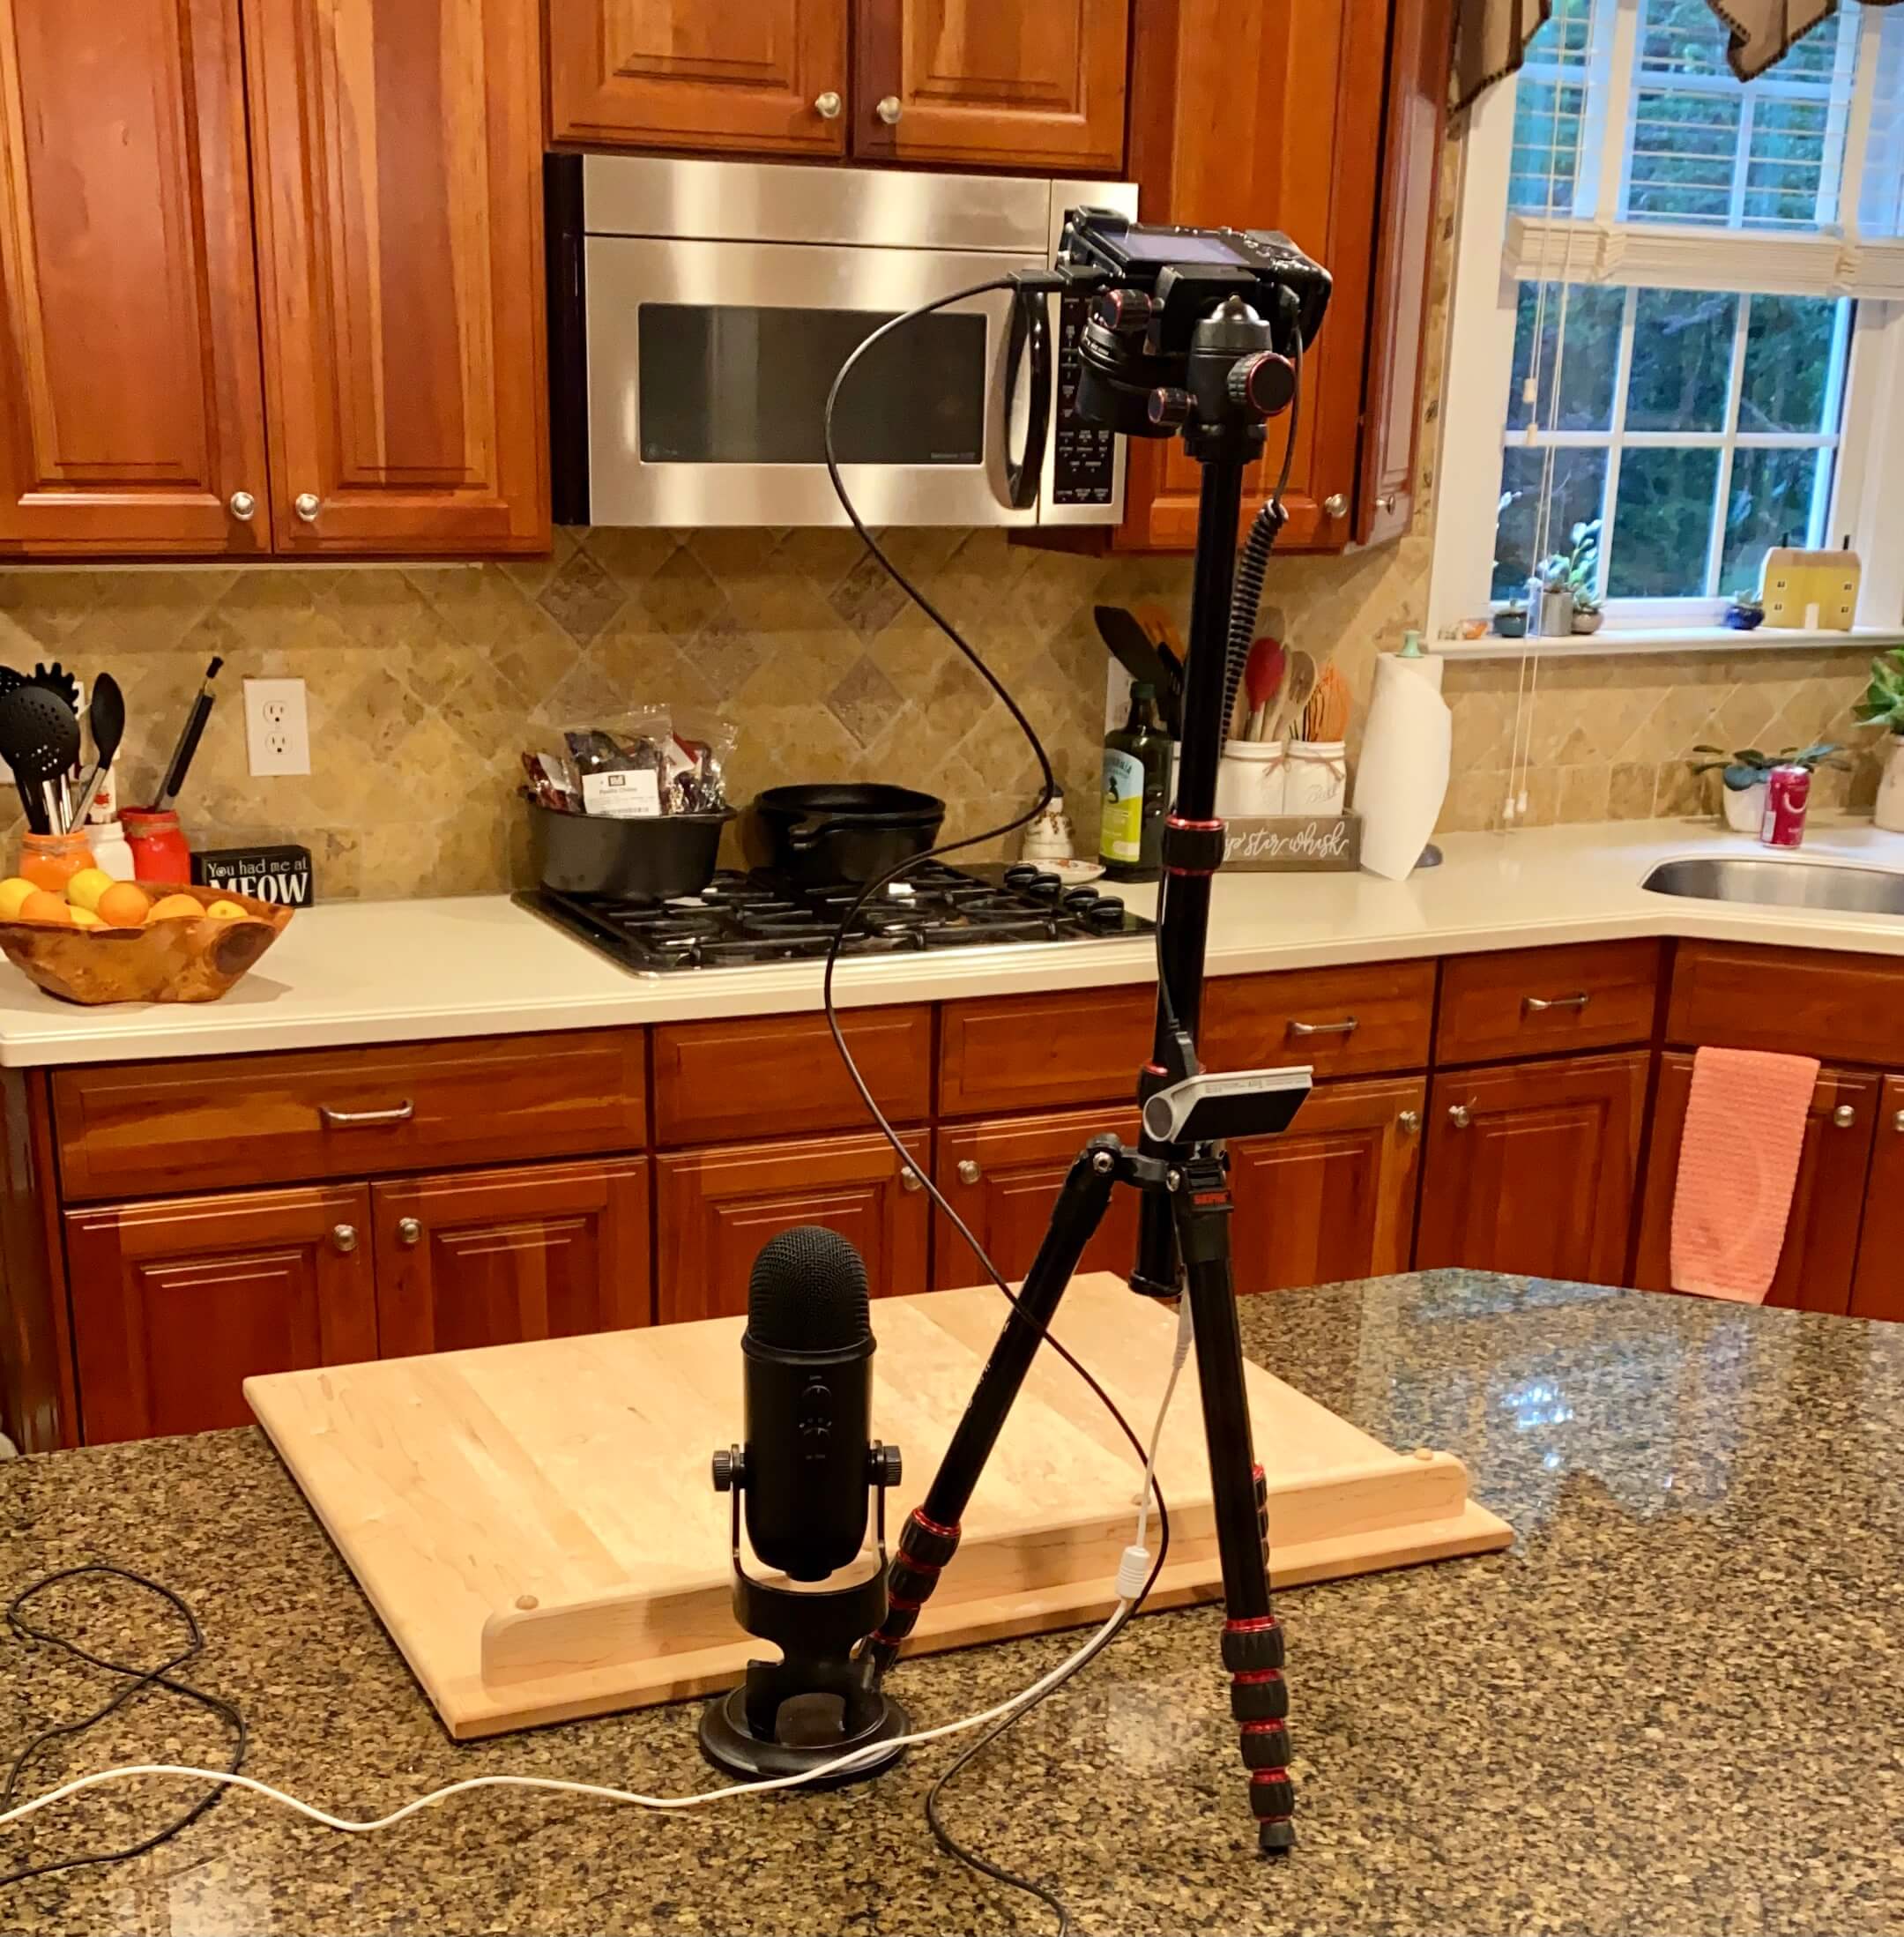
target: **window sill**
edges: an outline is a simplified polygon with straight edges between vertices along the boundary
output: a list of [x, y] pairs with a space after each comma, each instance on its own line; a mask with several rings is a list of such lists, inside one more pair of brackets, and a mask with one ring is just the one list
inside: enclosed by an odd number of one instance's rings
[[1747, 632], [1722, 627], [1662, 629], [1603, 629], [1594, 634], [1514, 639], [1489, 635], [1477, 639], [1434, 641], [1428, 650], [1449, 659], [1639, 656], [1690, 652], [1735, 652], [1829, 648], [1873, 650], [1904, 644], [1904, 627], [1857, 627], [1846, 630], [1760, 628]]

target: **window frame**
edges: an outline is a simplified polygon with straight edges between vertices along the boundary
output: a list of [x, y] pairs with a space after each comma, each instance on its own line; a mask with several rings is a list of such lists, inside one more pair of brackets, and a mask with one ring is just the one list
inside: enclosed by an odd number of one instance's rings
[[[1498, 501], [1512, 376], [1520, 282], [1528, 271], [1510, 229], [1509, 203], [1519, 75], [1484, 93], [1461, 129], [1453, 287], [1444, 384], [1428, 618], [1431, 637], [1455, 640], [1461, 622], [1491, 614]], [[1828, 545], [1852, 544], [1863, 562], [1858, 631], [1904, 630], [1904, 545], [1879, 543], [1879, 533], [1904, 529], [1904, 279], [1884, 271], [1878, 296], [1818, 271], [1817, 294], [1855, 294], [1832, 494], [1822, 527]], [[1573, 210], [1512, 212], [1516, 226], [1556, 221], [1566, 234], [1565, 272], [1548, 280], [1623, 283], [1621, 251], [1605, 242], [1642, 230], [1685, 257], [1686, 278], [1664, 286], [1729, 289], [1749, 295], [1727, 257], [1766, 244], [1790, 251], [1811, 277], [1815, 262], [1856, 271], [1863, 257], [1904, 254], [1904, 243], [1859, 246], [1855, 235], [1727, 230], [1712, 224], [1615, 223], [1582, 217], [1581, 208], [1621, 205], [1625, 141], [1606, 139], [1607, 127], [1624, 128], [1625, 101], [1607, 98], [1634, 69], [1638, 0], [1599, 0], [1612, 10], [1610, 32], [1592, 36], [1590, 70], [1603, 85], [1588, 97]], [[1723, 597], [1612, 602], [1599, 634], [1550, 644], [1549, 650], [1608, 652], [1718, 630], [1728, 600]], [[1849, 228], [1858, 208], [1882, 24], [1878, 9], [1861, 10], [1859, 68], [1848, 112], [1846, 159], [1835, 201]], [[1816, 643], [1811, 634], [1719, 634], [1736, 649]], [[1532, 642], [1491, 638], [1461, 643], [1463, 652], [1520, 654]], [[1714, 546], [1723, 546], [1723, 504], [1715, 497]], [[1656, 433], [1655, 442], [1685, 443], [1677, 433]], [[1767, 436], [1765, 443], [1790, 445], [1802, 438]], [[1656, 272], [1635, 279], [1660, 286]]]

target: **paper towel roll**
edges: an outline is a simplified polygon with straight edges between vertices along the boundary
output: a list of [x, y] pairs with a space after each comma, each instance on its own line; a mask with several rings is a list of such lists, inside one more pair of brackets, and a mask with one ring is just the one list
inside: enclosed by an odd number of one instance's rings
[[1446, 796], [1451, 768], [1452, 714], [1439, 690], [1444, 661], [1432, 654], [1412, 659], [1385, 652], [1376, 659], [1374, 686], [1354, 788], [1353, 810], [1362, 816], [1362, 866], [1388, 879], [1404, 879], [1415, 867], [1430, 838]]

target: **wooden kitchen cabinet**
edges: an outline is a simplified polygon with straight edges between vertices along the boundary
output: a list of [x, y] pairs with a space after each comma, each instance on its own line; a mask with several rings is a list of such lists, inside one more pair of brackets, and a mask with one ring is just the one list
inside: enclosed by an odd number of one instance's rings
[[537, 0], [244, 0], [244, 30], [275, 533], [279, 550], [301, 554], [546, 551], [549, 540], [542, 275], [539, 41]]
[[[1405, 115], [1408, 140], [1384, 145], [1380, 130], [1391, 35], [1389, 5], [1366, 0], [1135, 0], [1129, 159], [1145, 220], [1281, 229], [1333, 274], [1334, 288], [1326, 321], [1305, 362], [1281, 548], [1339, 549], [1353, 538], [1363, 458], [1365, 369], [1373, 342], [1379, 382], [1413, 388], [1417, 373], [1386, 320], [1371, 339], [1377, 235], [1401, 230], [1383, 259], [1383, 290], [1396, 309], [1394, 332], [1421, 332], [1436, 177], [1422, 169], [1422, 131]], [[1120, 549], [1187, 549], [1194, 543], [1201, 471], [1176, 440], [1132, 439]], [[1412, 425], [1406, 455], [1395, 447], [1402, 406], [1397, 399], [1370, 428], [1369, 474], [1391, 476], [1413, 465]], [[1268, 424], [1267, 449], [1246, 481], [1244, 521], [1253, 518], [1279, 473], [1291, 421], [1287, 415]], [[1402, 51], [1415, 48], [1411, 10], [1424, 0], [1394, 0], [1403, 17]], [[1407, 85], [1416, 92], [1431, 84], [1432, 61], [1418, 60]], [[1444, 36], [1438, 54], [1444, 85], [1450, 40]]]
[[[937, 1142], [934, 1181], [1008, 1280], [1023, 1278], [1045, 1234], [1053, 1205], [1073, 1162], [1093, 1137], [1112, 1134], [1134, 1146], [1140, 1130], [1135, 1106], [1117, 1107], [961, 1124], [941, 1130]], [[1109, 1212], [1083, 1257], [1081, 1270], [1127, 1275], [1134, 1261], [1138, 1220], [1138, 1194], [1121, 1186], [1112, 1193]], [[985, 1272], [949, 1219], [939, 1212], [933, 1221], [933, 1287], [955, 1288], [986, 1282]]]
[[1041, 0], [1035, 5], [999, 5], [995, 0], [857, 0], [851, 121], [853, 153], [862, 159], [1004, 166], [1015, 171], [1117, 174], [1124, 162], [1129, 0]]
[[835, 1229], [859, 1247], [874, 1296], [919, 1293], [927, 1289], [928, 1203], [919, 1178], [929, 1170], [929, 1133], [919, 1132], [904, 1138], [913, 1162], [904, 1166], [882, 1136], [866, 1134], [726, 1147], [663, 1155], [656, 1159], [656, 1314], [661, 1322], [745, 1313], [751, 1268], [762, 1244], [780, 1231], [811, 1224]]
[[1234, 1211], [1231, 1231], [1236, 1289], [1246, 1293], [1385, 1275], [1407, 1269], [1413, 1239], [1427, 1079], [1417, 1077], [1328, 1084], [1312, 1090], [1289, 1129], [1277, 1136], [1239, 1139], [1230, 1145]]
[[1416, 1265], [1422, 1269], [1452, 1266], [1611, 1284], [1625, 1282], [1649, 1061], [1647, 1052], [1558, 1059], [1434, 1076], [1431, 1086]]
[[[1871, 1176], [1874, 1202], [1879, 1196], [1871, 1160], [1885, 1080], [1874, 1074], [1827, 1067], [1821, 1069], [1807, 1118], [1804, 1144], [1778, 1268], [1766, 1301], [1769, 1305], [1842, 1315], [1849, 1309], [1860, 1263], [1860, 1232]], [[1694, 1062], [1692, 1054], [1667, 1052], [1662, 1058], [1651, 1122], [1651, 1141], [1633, 1284], [1642, 1290], [1670, 1290], [1672, 1211]]]
[[382, 1181], [371, 1187], [380, 1349], [385, 1358], [644, 1326], [651, 1321], [648, 1159], [635, 1158]]
[[73, 5], [70, 0], [0, 0], [0, 552], [25, 554], [257, 554], [271, 546], [237, 0], [115, 0], [111, 5]]
[[368, 1188], [357, 1184], [176, 1199], [68, 1212], [64, 1221], [80, 1410], [86, 1443], [231, 1427], [251, 1423], [241, 1385], [251, 1375], [366, 1360], [378, 1354]]
[[[844, 152], [848, 128], [848, 0], [548, 0], [547, 13], [551, 134], [559, 142], [837, 156]], [[830, 115], [822, 111], [829, 93], [837, 104]]]
[[1849, 1311], [1853, 1316], [1904, 1321], [1904, 1077], [1891, 1076], [1885, 1077], [1878, 1103], [1871, 1158]]

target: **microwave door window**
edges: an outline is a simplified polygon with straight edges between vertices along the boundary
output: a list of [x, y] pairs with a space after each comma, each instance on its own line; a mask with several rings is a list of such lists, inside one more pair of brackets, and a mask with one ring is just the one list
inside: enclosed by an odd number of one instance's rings
[[[643, 303], [639, 309], [640, 451], [643, 464], [823, 465], [823, 418], [827, 393], [847, 355], [892, 314], [864, 310], [728, 305]], [[836, 413], [835, 446], [841, 463], [896, 466], [977, 466], [983, 463], [988, 380], [985, 317], [974, 313], [941, 313], [916, 320], [869, 351], [846, 382]]]

